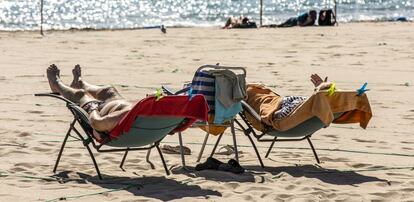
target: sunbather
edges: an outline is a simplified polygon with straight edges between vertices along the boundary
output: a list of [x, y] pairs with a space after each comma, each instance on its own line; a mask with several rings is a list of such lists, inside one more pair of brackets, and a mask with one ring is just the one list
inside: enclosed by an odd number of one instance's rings
[[278, 27], [284, 27], [303, 26], [313, 26], [315, 23], [317, 16], [317, 12], [314, 10], [309, 10], [311, 11], [302, 14], [296, 17], [289, 18], [288, 20], [283, 23], [279, 25], [276, 26]]
[[[277, 119], [281, 119], [287, 116], [295, 109], [301, 104], [306, 101], [307, 97], [303, 96], [287, 96], [282, 98], [279, 109], [274, 113], [274, 118]], [[331, 83], [329, 82], [327, 77], [325, 77], [325, 80], [321, 80], [323, 79], [317, 74], [312, 74], [311, 77], [311, 81], [314, 85], [315, 87], [314, 91], [317, 91], [327, 89], [331, 86]]]
[[223, 29], [240, 28], [257, 28], [257, 27], [256, 23], [252, 21], [247, 17], [245, 17], [241, 16], [237, 18], [235, 17], [229, 17], [224, 26]]
[[47, 75], [52, 92], [57, 93], [75, 103], [78, 103], [89, 115], [89, 119], [92, 126], [96, 131], [105, 132], [110, 132], [127, 112], [131, 110], [132, 104], [123, 98], [113, 86], [105, 86], [101, 87], [85, 82], [81, 77], [81, 67], [77, 64], [72, 71], [74, 77], [70, 86], [64, 84], [60, 78], [60, 71], [56, 65], [52, 64], [47, 69]]

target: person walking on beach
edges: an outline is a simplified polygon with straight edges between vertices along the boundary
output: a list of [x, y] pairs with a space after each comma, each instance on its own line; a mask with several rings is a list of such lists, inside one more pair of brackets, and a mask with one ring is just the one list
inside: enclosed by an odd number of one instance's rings
[[296, 17], [289, 18], [288, 20], [283, 23], [279, 25], [276, 26], [278, 27], [284, 27], [303, 26], [312, 26], [314, 25], [317, 18], [317, 14], [316, 10], [311, 10], [309, 11], [300, 15]]
[[[111, 86], [97, 86], [84, 81], [81, 77], [81, 69], [80, 65], [76, 65], [72, 71], [73, 75], [73, 80], [70, 86], [64, 84], [60, 78], [60, 70], [56, 65], [52, 64], [47, 69], [47, 76], [52, 93], [58, 93], [64, 97], [75, 103], [78, 103], [89, 115], [89, 120], [93, 128], [97, 131], [106, 133], [112, 131], [125, 114], [132, 109], [132, 103], [129, 102], [118, 93], [117, 89]], [[99, 135], [98, 133], [94, 133], [94, 135]]]

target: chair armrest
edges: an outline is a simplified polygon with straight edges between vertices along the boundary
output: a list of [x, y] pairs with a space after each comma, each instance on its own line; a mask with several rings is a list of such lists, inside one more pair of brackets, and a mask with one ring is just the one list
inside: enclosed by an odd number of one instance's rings
[[165, 86], [161, 86], [162, 89], [165, 94], [170, 95], [174, 95], [174, 94], [173, 90]]
[[173, 90], [165, 86], [160, 87], [162, 88], [163, 92], [167, 94], [168, 95], [178, 95], [186, 93], [190, 88], [191, 87], [187, 87], [182, 89], [175, 92], [173, 92]]
[[57, 93], [37, 93], [33, 95], [38, 96], [44, 96], [51, 97], [62, 100], [63, 101], [67, 103], [67, 104], [71, 104], [76, 105], [76, 104], [60, 95]]
[[250, 114], [253, 118], [260, 122], [261, 122], [261, 118], [259, 114], [257, 114], [255, 110], [247, 103], [245, 101], [241, 101], [242, 106], [243, 110]]

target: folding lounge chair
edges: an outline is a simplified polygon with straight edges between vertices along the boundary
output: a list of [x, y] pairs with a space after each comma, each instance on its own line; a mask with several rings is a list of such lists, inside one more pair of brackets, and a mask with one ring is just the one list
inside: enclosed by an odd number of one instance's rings
[[[206, 124], [198, 124], [196, 123], [192, 125], [195, 127], [204, 127], [203, 129], [206, 133], [200, 152], [196, 161], [199, 162], [203, 153], [210, 134], [214, 135], [218, 135], [218, 137], [210, 155], [211, 158], [213, 156], [221, 139], [223, 134], [227, 127], [230, 127], [233, 141], [235, 157], [237, 161], [239, 160], [238, 156], [237, 143], [234, 125], [234, 119], [232, 119], [227, 122], [229, 123], [219, 124], [215, 124], [211, 122]], [[196, 72], [207, 69], [225, 70], [240, 71], [246, 76], [246, 70], [242, 67], [234, 67], [222, 66], [218, 65], [203, 65], [198, 68]], [[189, 91], [190, 87], [185, 88], [175, 92], [163, 86], [163, 91], [168, 95], [173, 95], [184, 94]], [[181, 149], [182, 164], [185, 169], [185, 158]], [[183, 144], [181, 133], [179, 133], [179, 142], [182, 149]], [[250, 140], [254, 146], [255, 152], [258, 154], [257, 148], [255, 146], [252, 139], [248, 136]], [[209, 127], [205, 127], [206, 125]]]
[[[47, 96], [59, 99], [65, 102], [67, 107], [74, 117], [65, 136], [53, 170], [54, 174], [57, 168], [63, 151], [69, 136], [81, 141], [88, 151], [91, 157], [99, 179], [103, 179], [94, 156], [90, 148], [90, 144], [95, 148], [97, 152], [125, 152], [120, 164], [120, 168], [122, 169], [128, 153], [129, 151], [142, 150], [149, 150], [155, 147], [158, 151], [166, 173], [168, 175], [170, 174], [159, 146], [160, 141], [168, 134], [176, 130], [181, 131], [188, 127], [191, 123], [195, 121], [194, 117], [191, 118], [183, 116], [146, 115], [133, 117], [129, 130], [124, 130], [121, 128], [114, 128], [118, 130], [119, 136], [115, 139], [110, 140], [106, 139], [99, 142], [93, 137], [93, 130], [89, 122], [87, 113], [79, 106], [67, 99], [59, 95], [51, 93], [46, 93], [42, 94], [35, 94], [35, 96]], [[141, 103], [147, 103], [147, 105], [155, 107], [155, 97], [143, 99], [138, 105]], [[199, 106], [196, 106], [200, 109], [205, 109], [204, 116], [207, 117], [207, 106], [203, 97], [201, 95], [198, 100], [202, 99], [203, 100]], [[76, 123], [82, 128], [84, 135], [75, 127]], [[149, 153], [147, 153], [146, 160], [154, 169], [153, 165], [149, 160]], [[101, 149], [104, 147], [111, 147], [109, 148]], [[122, 123], [128, 124], [127, 121]], [[161, 99], [160, 103], [165, 99]], [[185, 97], [183, 96], [175, 96], [178, 97]], [[124, 117], [122, 121], [127, 118]], [[76, 136], [72, 133], [74, 132]]]
[[[319, 130], [326, 127], [318, 117], [313, 117], [309, 119], [295, 127], [286, 131], [280, 131], [276, 130], [269, 126], [266, 126], [264, 130], [260, 131], [262, 133], [258, 134], [254, 128], [247, 118], [245, 114], [248, 114], [256, 120], [256, 121], [261, 122], [260, 115], [248, 104], [244, 101], [242, 101], [243, 111], [239, 115], [244, 123], [244, 127], [240, 122], [241, 121], [236, 120], [236, 124], [243, 130], [244, 134], [250, 138], [250, 133], [256, 138], [258, 142], [272, 142], [265, 156], [267, 159], [273, 147], [275, 142], [300, 141], [307, 140], [313, 152], [315, 159], [319, 165], [320, 161], [311, 140], [312, 135]], [[265, 139], [264, 136], [267, 135], [274, 137], [273, 139]], [[338, 113], [334, 114], [335, 119], [343, 113]], [[258, 153], [258, 157], [260, 160], [260, 156]]]
[[[319, 159], [311, 140], [312, 135], [319, 130], [328, 126], [321, 119], [314, 115], [290, 129], [283, 131], [275, 129], [271, 126], [268, 125], [263, 122], [260, 115], [246, 102], [242, 101], [243, 112], [239, 113], [239, 115], [244, 123], [244, 126], [240, 121], [235, 120], [236, 124], [243, 130], [245, 135], [251, 139], [250, 134], [252, 134], [256, 138], [258, 142], [272, 142], [265, 156], [267, 158], [273, 147], [275, 142], [290, 141], [298, 141], [307, 140], [314, 154], [317, 163], [321, 163]], [[343, 100], [347, 98], [354, 99], [354, 102], [346, 102], [349, 105], [344, 106], [341, 110], [339, 106], [335, 106], [335, 112], [333, 112], [332, 122], [339, 123], [360, 123], [361, 127], [365, 128], [372, 115], [368, 100], [365, 95], [358, 98], [356, 97], [357, 93], [353, 91], [349, 92], [343, 91], [344, 94], [337, 94]], [[252, 122], [253, 121], [261, 124], [263, 128], [259, 130], [260, 134], [256, 132], [257, 130]], [[326, 93], [322, 92], [315, 95], [317, 97], [326, 96]], [[301, 107], [304, 111], [307, 107], [302, 108], [303, 104], [296, 109], [298, 112]], [[274, 137], [270, 139], [266, 139], [266, 136]], [[257, 154], [260, 162], [261, 162], [260, 154]], [[313, 104], [314, 99], [308, 102]], [[247, 116], [251, 117], [250, 121]], [[255, 143], [252, 141], [253, 147]]]

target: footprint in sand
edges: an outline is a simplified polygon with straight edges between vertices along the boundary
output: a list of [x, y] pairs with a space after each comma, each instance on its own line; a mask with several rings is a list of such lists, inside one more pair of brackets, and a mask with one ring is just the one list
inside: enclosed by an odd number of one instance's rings
[[346, 164], [352, 167], [353, 168], [364, 168], [372, 166], [371, 164], [358, 163], [356, 164]]
[[26, 111], [26, 113], [39, 114], [41, 114], [45, 112], [43, 111], [33, 110], [30, 110]]
[[379, 196], [385, 198], [392, 198], [396, 199], [395, 197], [399, 196], [399, 193], [394, 191], [390, 191], [392, 192], [388, 192], [382, 193], [383, 192], [379, 193], [372, 193], [371, 195]]
[[72, 153], [67, 156], [75, 158], [80, 158], [82, 155], [79, 153]]
[[407, 144], [414, 144], [414, 141], [400, 141], [400, 143]]
[[13, 165], [16, 167], [21, 167], [30, 169], [36, 167], [31, 163], [17, 163]]
[[336, 139], [339, 137], [336, 135], [331, 134], [333, 135], [330, 134], [324, 134], [326, 135], [322, 135], [322, 136], [330, 138]]
[[22, 137], [32, 136], [31, 135], [31, 134], [27, 132], [22, 132], [17, 136]]
[[332, 49], [344, 47], [340, 45], [331, 45], [326, 47], [328, 49]]
[[324, 156], [326, 157], [321, 157], [320, 160], [324, 162], [324, 161], [327, 162], [349, 162], [349, 159], [345, 158], [332, 158], [328, 157]]
[[51, 151], [53, 150], [48, 148], [34, 147], [33, 150], [40, 152], [46, 152]]
[[355, 139], [351, 139], [356, 141], [358, 142], [365, 143], [376, 143], [376, 140], [366, 140], [354, 138]]
[[56, 144], [55, 143], [41, 142], [43, 143], [39, 143], [44, 146], [56, 147]]
[[33, 74], [35, 75], [19, 75], [14, 77], [17, 78], [30, 78], [41, 77], [45, 77], [42, 75], [37, 75]]

